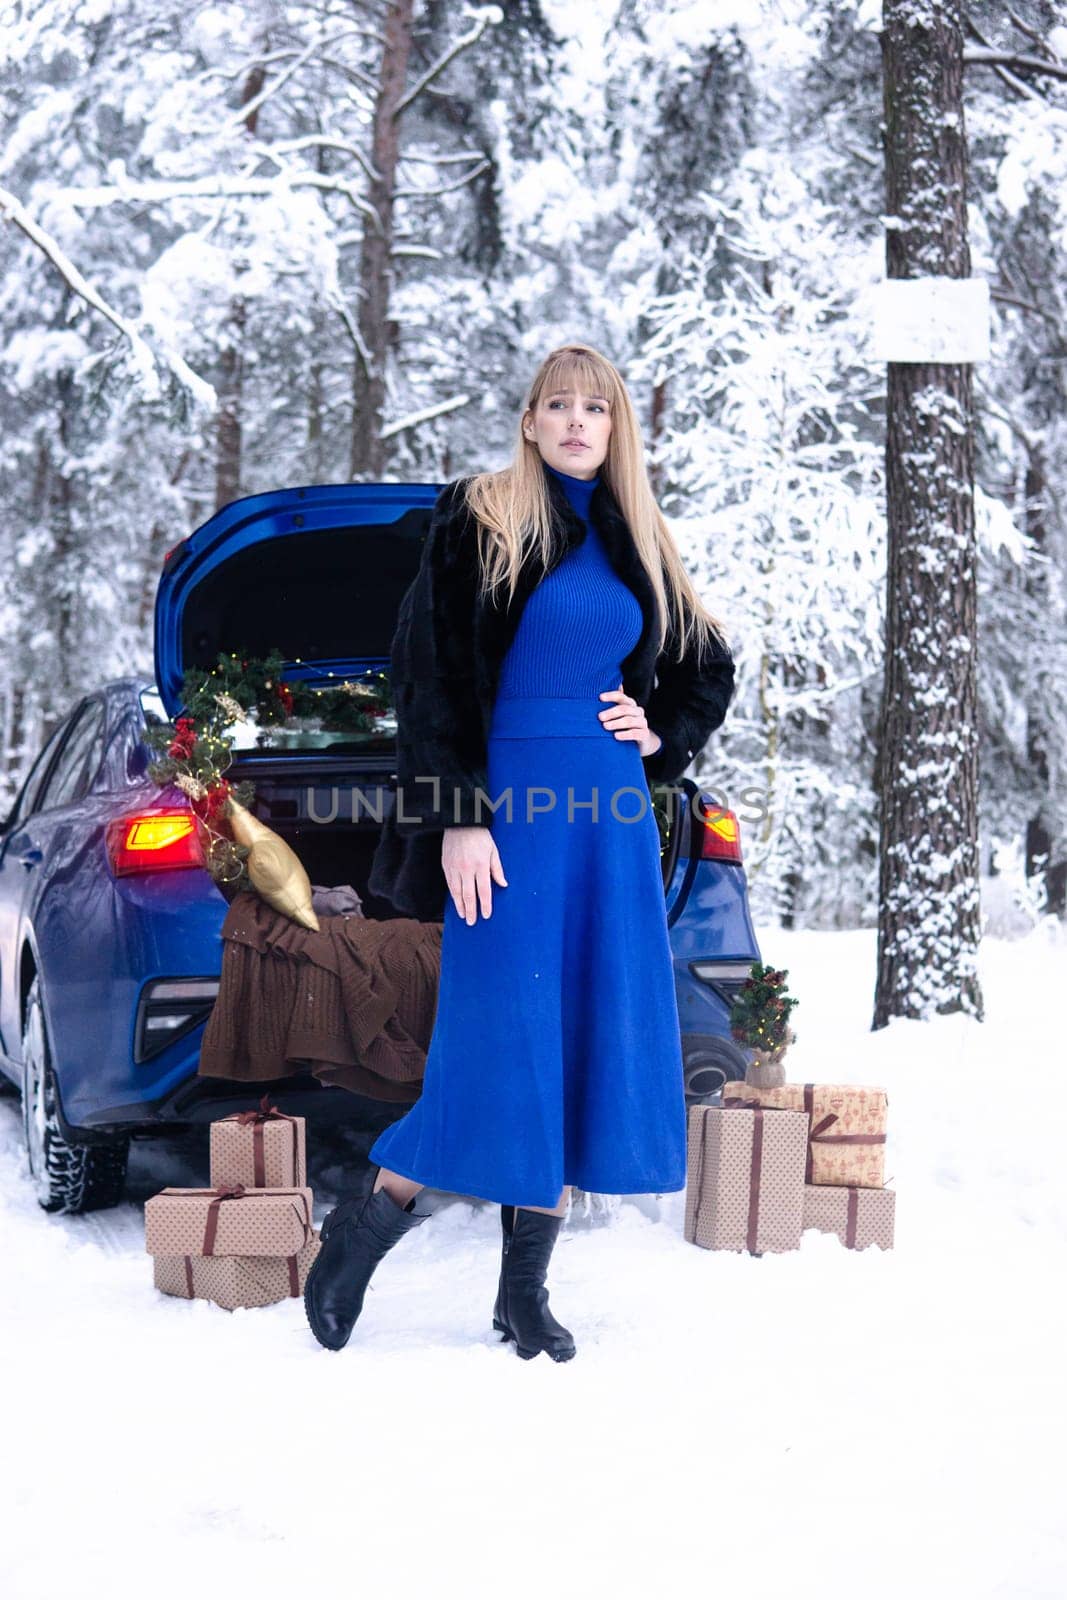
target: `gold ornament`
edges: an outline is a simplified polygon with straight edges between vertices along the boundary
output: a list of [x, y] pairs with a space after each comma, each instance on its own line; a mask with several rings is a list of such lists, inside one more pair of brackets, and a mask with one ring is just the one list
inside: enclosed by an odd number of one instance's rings
[[250, 848], [246, 864], [252, 885], [266, 902], [301, 925], [318, 932], [320, 924], [312, 907], [311, 885], [306, 871], [295, 854], [283, 839], [237, 802], [230, 799], [228, 816], [235, 841]]

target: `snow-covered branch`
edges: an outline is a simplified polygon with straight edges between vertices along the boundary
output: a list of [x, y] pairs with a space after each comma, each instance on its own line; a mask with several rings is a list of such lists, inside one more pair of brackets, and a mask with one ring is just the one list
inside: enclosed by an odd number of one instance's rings
[[318, 52], [326, 49], [358, 30], [348, 30], [331, 38], [317, 37], [309, 42], [277, 77], [270, 79], [261, 91], [240, 107], [227, 124], [230, 129], [237, 129], [245, 125], [251, 117], [270, 99]]
[[360, 332], [358, 324], [339, 293], [334, 293], [328, 296], [328, 303], [337, 313], [350, 337], [360, 357], [365, 363], [370, 364], [370, 354]]
[[398, 155], [398, 163], [413, 163], [439, 165], [457, 164], [464, 161], [483, 159], [484, 151], [463, 151], [455, 153], [429, 154], [417, 153], [413, 151], [400, 151]]
[[1009, 7], [1008, 16], [1014, 26], [1028, 38], [1046, 58], [1059, 61], [1060, 57], [1052, 47], [1051, 43], [1032, 28], [1018, 15], [1016, 11]]
[[1063, 80], [1067, 80], [1067, 65], [1042, 58], [989, 48], [964, 48], [963, 61], [965, 65], [977, 64], [1007, 68], [1014, 72], [1029, 72], [1048, 75]]
[[284, 164], [278, 157], [297, 153], [310, 148], [317, 148], [335, 150], [348, 155], [363, 169], [370, 181], [378, 181], [380, 175], [360, 148], [349, 141], [330, 135], [307, 135], [301, 137], [269, 144], [258, 142], [252, 147], [256, 155], [273, 161], [284, 170]]
[[444, 260], [444, 252], [430, 246], [408, 243], [400, 243], [393, 246], [390, 252], [391, 256], [398, 258], [415, 258], [436, 261]]
[[[307, 49], [297, 50], [290, 45], [272, 51], [256, 53], [243, 59], [234, 65], [210, 67], [200, 73], [196, 81], [205, 82], [213, 80], [245, 81], [251, 73], [269, 68], [279, 63], [299, 57], [299, 64], [303, 65], [309, 58]], [[381, 32], [373, 27], [345, 29], [342, 33], [318, 41], [310, 48], [324, 52], [345, 39], [355, 37], [369, 39], [380, 45], [384, 41]], [[325, 64], [342, 65], [347, 72], [353, 73], [350, 64], [333, 61], [323, 53], [318, 58]], [[361, 74], [362, 81], [369, 84], [371, 80], [366, 74]]]
[[387, 438], [439, 416], [456, 410], [470, 403], [470, 396], [462, 394], [421, 409], [382, 427], [381, 432], [383, 438]]
[[161, 340], [157, 355], [130, 321], [109, 305], [78, 269], [55, 239], [30, 217], [24, 206], [8, 190], [0, 189], [0, 217], [13, 223], [45, 256], [61, 274], [74, 293], [107, 319], [129, 342], [145, 395], [150, 399], [158, 398], [160, 390], [157, 362], [161, 361], [181, 385], [202, 405], [214, 410], [216, 397], [214, 388], [195, 373], [178, 353]]
[[433, 82], [461, 52], [476, 44], [489, 26], [499, 25], [503, 20], [503, 12], [497, 4], [480, 7], [474, 18], [472, 27], [468, 33], [460, 36], [449, 47], [396, 103], [393, 113], [394, 117], [399, 116], [429, 84]]
[[189, 179], [123, 181], [119, 184], [63, 188], [54, 192], [57, 199], [83, 209], [100, 209], [110, 205], [138, 203], [161, 204], [171, 201], [198, 198], [209, 200], [247, 196], [271, 196], [285, 189], [310, 188], [342, 194], [358, 209], [374, 219], [376, 211], [351, 182], [338, 176], [303, 171], [272, 178], [238, 175], [230, 177], [215, 176]]
[[475, 178], [488, 169], [491, 163], [484, 158], [476, 168], [450, 183], [440, 185], [434, 188], [400, 187], [393, 190], [394, 197], [408, 197], [425, 198], [453, 192], [471, 183]]

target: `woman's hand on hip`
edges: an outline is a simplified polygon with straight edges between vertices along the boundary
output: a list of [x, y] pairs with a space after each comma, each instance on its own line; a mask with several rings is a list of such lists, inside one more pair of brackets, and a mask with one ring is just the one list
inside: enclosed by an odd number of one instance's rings
[[618, 702], [602, 710], [599, 714], [601, 722], [619, 738], [636, 741], [642, 758], [655, 753], [662, 745], [662, 738], [648, 727], [644, 709], [619, 686], [618, 690], [602, 692], [600, 700], [609, 699]]
[[484, 919], [490, 918], [492, 906], [491, 878], [503, 887], [507, 884], [498, 850], [490, 829], [485, 826], [454, 826], [445, 829], [442, 844], [442, 865], [452, 899], [458, 913], [470, 926], [476, 922], [479, 903]]

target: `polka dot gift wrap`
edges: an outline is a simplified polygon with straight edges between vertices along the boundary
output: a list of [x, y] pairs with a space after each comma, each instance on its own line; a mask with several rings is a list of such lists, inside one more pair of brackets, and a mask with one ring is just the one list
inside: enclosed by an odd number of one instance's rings
[[317, 1231], [296, 1254], [286, 1257], [250, 1256], [199, 1256], [195, 1255], [157, 1256], [153, 1258], [155, 1287], [165, 1293], [179, 1297], [208, 1299], [228, 1310], [265, 1306], [289, 1297], [301, 1297], [307, 1274], [319, 1248], [319, 1236]]
[[754, 1254], [792, 1250], [800, 1247], [803, 1224], [804, 1180], [809, 1118], [799, 1111], [692, 1106], [688, 1113], [688, 1133], [685, 1238], [704, 1248], [746, 1250]]

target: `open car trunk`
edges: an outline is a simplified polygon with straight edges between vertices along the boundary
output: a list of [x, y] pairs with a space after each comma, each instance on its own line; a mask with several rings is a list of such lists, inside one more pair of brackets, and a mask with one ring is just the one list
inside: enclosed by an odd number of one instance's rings
[[285, 679], [306, 681], [314, 687], [386, 665], [401, 598], [415, 576], [437, 488], [431, 484], [343, 484], [284, 490], [231, 502], [168, 554], [156, 596], [154, 645], [156, 681], [167, 715], [180, 714], [183, 674], [191, 667], [212, 670], [220, 654], [263, 658], [276, 648], [283, 658]]

